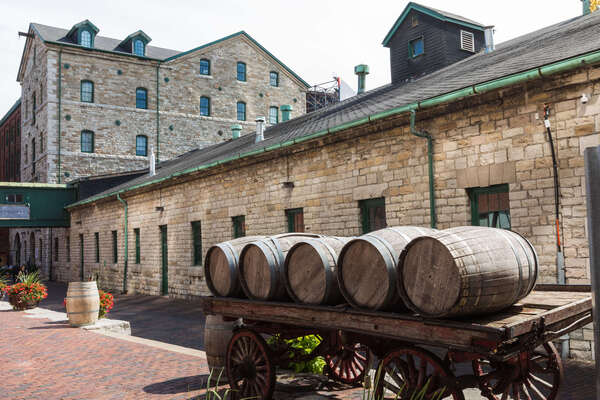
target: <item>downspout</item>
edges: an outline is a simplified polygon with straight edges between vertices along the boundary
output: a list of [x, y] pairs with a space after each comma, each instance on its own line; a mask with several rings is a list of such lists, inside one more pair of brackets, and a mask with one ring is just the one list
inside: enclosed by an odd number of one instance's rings
[[50, 236], [49, 245], [49, 252], [48, 252], [50, 256], [49, 259], [49, 281], [53, 281], [52, 275], [53, 269], [53, 256], [54, 258], [53, 249], [53, 232], [52, 227], [50, 227], [49, 238]]
[[117, 198], [124, 206], [124, 239], [125, 243], [124, 250], [124, 265], [123, 288], [123, 294], [127, 294], [127, 285], [128, 263], [128, 205], [127, 201], [121, 198], [120, 193], [118, 193]]
[[57, 171], [58, 175], [57, 180], [60, 185], [61, 181], [61, 109], [62, 89], [61, 85], [62, 79], [62, 47], [59, 51], [58, 63], [59, 65], [58, 84], [58, 88], [57, 92], [58, 96], [58, 130], [57, 134], [58, 154], [57, 156], [58, 160]]
[[435, 194], [434, 191], [434, 182], [433, 159], [433, 138], [428, 132], [424, 131], [417, 131], [415, 127], [416, 112], [413, 108], [410, 111], [410, 132], [415, 136], [427, 139], [428, 165], [429, 183], [430, 210], [430, 214], [431, 228], [435, 229], [437, 224], [436, 223]]
[[159, 64], [157, 64], [156, 67], [156, 163], [159, 163], [160, 157], [159, 159], [160, 144], [159, 146], [160, 140], [159, 141], [160, 134], [160, 129], [159, 106]]

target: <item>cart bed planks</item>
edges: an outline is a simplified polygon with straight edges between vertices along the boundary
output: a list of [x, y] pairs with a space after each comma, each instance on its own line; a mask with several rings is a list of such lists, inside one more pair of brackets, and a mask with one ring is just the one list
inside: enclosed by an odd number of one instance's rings
[[546, 340], [551, 340], [563, 334], [561, 330], [572, 330], [591, 322], [591, 293], [581, 292], [549, 291], [534, 291], [519, 303], [502, 312], [477, 318], [463, 319], [425, 319], [413, 314], [400, 314], [352, 309], [348, 306], [313, 306], [290, 303], [256, 301], [243, 299], [204, 297], [202, 303], [205, 314], [214, 314], [234, 318], [302, 327], [311, 327], [323, 329], [335, 329], [364, 334], [390, 338], [396, 340], [459, 349], [472, 350], [475, 343], [502, 342], [539, 330], [545, 330]]

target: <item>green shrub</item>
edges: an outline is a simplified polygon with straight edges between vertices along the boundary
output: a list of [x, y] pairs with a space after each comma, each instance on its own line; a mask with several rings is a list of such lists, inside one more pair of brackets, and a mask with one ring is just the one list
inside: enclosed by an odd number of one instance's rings
[[305, 372], [317, 374], [322, 374], [325, 363], [324, 357], [318, 356], [307, 361], [293, 361], [295, 355], [306, 355], [311, 354], [314, 349], [321, 343], [322, 339], [316, 335], [309, 335], [287, 340], [288, 339], [282, 339], [279, 335], [275, 335], [267, 340], [268, 344], [277, 347], [288, 347], [291, 360], [286, 367], [292, 369], [297, 373]]

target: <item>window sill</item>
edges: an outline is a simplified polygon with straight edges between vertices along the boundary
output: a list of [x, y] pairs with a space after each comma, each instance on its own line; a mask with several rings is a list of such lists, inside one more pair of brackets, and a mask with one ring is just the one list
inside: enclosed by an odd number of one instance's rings
[[243, 84], [247, 84], [247, 81], [243, 81], [237, 80], [236, 79], [237, 83]]
[[197, 76], [201, 78], [208, 79], [214, 79], [213, 75], [206, 75], [198, 73]]

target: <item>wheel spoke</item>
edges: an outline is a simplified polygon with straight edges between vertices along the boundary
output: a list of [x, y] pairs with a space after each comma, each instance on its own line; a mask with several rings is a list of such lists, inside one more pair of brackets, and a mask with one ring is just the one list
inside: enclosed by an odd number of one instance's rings
[[399, 387], [396, 386], [392, 383], [388, 381], [384, 380], [383, 383], [384, 387], [389, 390], [394, 394], [398, 394], [401, 393], [402, 389], [403, 388]]
[[385, 371], [399, 387], [401, 387], [405, 385], [405, 381], [404, 383], [402, 379], [396, 372], [394, 367], [394, 369], [386, 367]]
[[417, 386], [419, 388], [421, 388], [424, 383], [427, 367], [427, 362], [425, 358], [422, 358], [419, 370], [418, 369]]
[[505, 390], [502, 395], [501, 400], [507, 400], [508, 398], [508, 397], [510, 390], [510, 384]]
[[552, 389], [553, 385], [543, 379], [536, 376], [532, 374], [529, 374], [529, 375], [532, 379], [549, 388]]
[[519, 385], [513, 383], [512, 385], [513, 391], [513, 400], [520, 400]]
[[530, 389], [538, 396], [540, 400], [546, 400], [546, 396], [537, 388], [531, 380], [527, 379], [526, 380], [526, 384], [528, 387]]
[[532, 400], [531, 396], [527, 387], [527, 384], [524, 382], [521, 386], [521, 388], [525, 396], [526, 396], [524, 400]]

